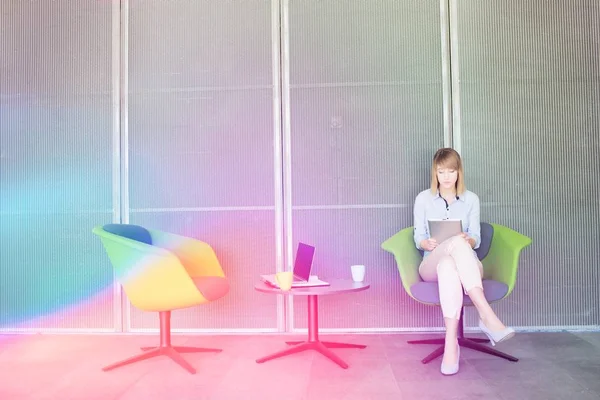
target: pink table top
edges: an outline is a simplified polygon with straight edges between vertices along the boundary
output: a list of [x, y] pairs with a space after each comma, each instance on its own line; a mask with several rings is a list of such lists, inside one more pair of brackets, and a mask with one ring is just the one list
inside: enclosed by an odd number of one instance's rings
[[367, 290], [370, 286], [370, 284], [363, 282], [355, 282], [351, 280], [339, 279], [322, 279], [331, 284], [328, 286], [294, 288], [288, 291], [283, 291], [266, 283], [261, 280], [255, 286], [255, 290], [262, 292], [269, 293], [295, 295], [307, 296], [312, 295], [330, 295], [357, 292]]

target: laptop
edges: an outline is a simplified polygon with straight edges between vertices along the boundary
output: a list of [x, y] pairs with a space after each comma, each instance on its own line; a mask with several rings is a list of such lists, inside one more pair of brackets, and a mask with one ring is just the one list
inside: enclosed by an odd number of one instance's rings
[[[330, 283], [320, 280], [315, 276], [311, 277], [311, 273], [315, 249], [313, 246], [300, 242], [297, 249], [293, 271], [293, 280], [292, 287], [303, 287], [324, 286], [328, 286]], [[261, 275], [261, 279], [265, 282], [273, 286], [278, 287], [278, 285], [274, 274], [268, 275]]]

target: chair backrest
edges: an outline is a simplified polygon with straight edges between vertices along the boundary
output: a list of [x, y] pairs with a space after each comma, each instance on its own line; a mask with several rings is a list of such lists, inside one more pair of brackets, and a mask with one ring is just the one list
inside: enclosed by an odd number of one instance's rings
[[107, 232], [112, 233], [116, 235], [128, 238], [133, 240], [151, 245], [153, 244], [150, 232], [147, 229], [137, 225], [125, 224], [107, 224], [102, 227]]
[[119, 281], [132, 304], [139, 309], [147, 311], [161, 311], [187, 307], [207, 301], [200, 293], [178, 257], [169, 250], [153, 245], [150, 231], [140, 226], [124, 224], [110, 224], [94, 228], [93, 232], [100, 237], [115, 272], [115, 278]]
[[483, 260], [488, 254], [491, 246], [494, 233], [494, 229], [492, 225], [485, 222], [480, 222], [480, 239], [481, 239], [479, 247], [475, 251], [479, 259], [479, 260]]

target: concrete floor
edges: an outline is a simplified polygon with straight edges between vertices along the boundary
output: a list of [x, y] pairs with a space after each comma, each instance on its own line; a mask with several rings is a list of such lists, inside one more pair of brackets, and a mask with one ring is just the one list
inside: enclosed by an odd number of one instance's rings
[[137, 353], [140, 346], [153, 346], [159, 338], [155, 336], [81, 335], [0, 335], [0, 400], [65, 400], [74, 399], [97, 400], [166, 399], [170, 400], [235, 399], [282, 399], [286, 400], [331, 399], [383, 400], [392, 399], [480, 399], [495, 400], [560, 399], [577, 400], [600, 399], [600, 333], [522, 333], [496, 347], [521, 359], [514, 363], [467, 349], [462, 349], [459, 375], [444, 377], [439, 372], [440, 358], [424, 366], [420, 360], [436, 346], [406, 344], [408, 339], [432, 337], [432, 335], [323, 335], [320, 339], [365, 344], [367, 349], [332, 349], [351, 366], [346, 371], [316, 352], [305, 352], [260, 364], [254, 362], [257, 358], [284, 348], [284, 340], [294, 339], [287, 336], [173, 336], [173, 345], [181, 345], [223, 348], [221, 353], [184, 354], [185, 358], [199, 371], [193, 376], [165, 357], [155, 358], [108, 372], [101, 371], [101, 367]]

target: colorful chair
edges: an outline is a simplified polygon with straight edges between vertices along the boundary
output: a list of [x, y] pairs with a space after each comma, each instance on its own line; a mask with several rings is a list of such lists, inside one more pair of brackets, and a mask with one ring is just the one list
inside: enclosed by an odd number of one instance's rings
[[162, 355], [169, 357], [192, 374], [197, 372], [179, 353], [220, 352], [220, 349], [214, 349], [187, 347], [175, 347], [171, 345], [171, 334], [170, 323], [172, 310], [187, 308], [220, 299], [229, 292], [229, 283], [212, 248], [207, 244], [197, 240], [177, 235], [127, 224], [109, 224], [93, 228], [93, 233], [99, 236], [113, 266], [116, 278], [122, 286], [132, 305], [143, 311], [158, 312], [160, 321], [160, 343], [158, 347], [141, 348], [146, 352], [103, 368], [106, 371], [139, 361]]
[[[509, 228], [495, 224], [481, 223], [481, 243], [476, 252], [483, 265], [484, 271], [483, 287], [486, 298], [490, 303], [498, 301], [508, 296], [513, 290], [516, 280], [520, 252], [531, 243], [531, 239]], [[423, 304], [439, 306], [440, 302], [437, 282], [424, 282], [420, 277], [418, 268], [422, 259], [423, 253], [416, 248], [413, 237], [413, 226], [402, 230], [384, 242], [381, 247], [394, 255], [401, 278], [404, 289], [410, 297]], [[473, 306], [469, 297], [465, 294], [459, 322], [458, 339], [460, 346], [500, 357], [512, 361], [519, 361], [514, 357], [481, 344], [488, 343], [488, 339], [468, 338], [464, 336], [464, 306]], [[437, 344], [441, 346], [421, 361], [426, 363], [442, 355], [444, 350], [444, 338], [438, 339], [416, 340], [407, 343], [418, 344]]]

